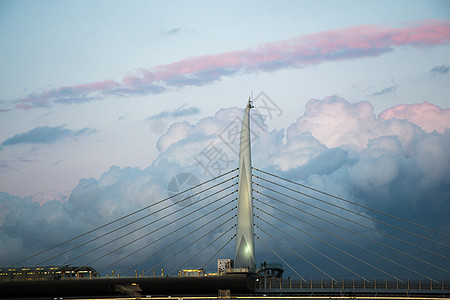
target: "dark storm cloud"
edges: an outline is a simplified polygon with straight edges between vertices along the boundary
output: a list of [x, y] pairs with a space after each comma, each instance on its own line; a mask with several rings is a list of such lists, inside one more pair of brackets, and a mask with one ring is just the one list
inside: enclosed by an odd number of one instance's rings
[[0, 144], [3, 146], [8, 146], [20, 144], [52, 144], [57, 142], [65, 138], [70, 137], [76, 137], [94, 132], [92, 129], [86, 128], [76, 131], [67, 128], [63, 125], [53, 127], [49, 126], [37, 127], [29, 131], [23, 133], [17, 134], [7, 139]]

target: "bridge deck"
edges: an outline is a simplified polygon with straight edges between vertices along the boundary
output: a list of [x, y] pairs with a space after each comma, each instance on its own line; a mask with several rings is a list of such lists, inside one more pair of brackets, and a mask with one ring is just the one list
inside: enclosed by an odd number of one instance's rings
[[[450, 299], [450, 280], [435, 281], [421, 280], [398, 280], [376, 279], [367, 280], [357, 279], [342, 279], [338, 281], [333, 281], [329, 279], [312, 279], [304, 280], [288, 278], [265, 277], [257, 277], [252, 274], [231, 274], [227, 276], [171, 277], [129, 277], [89, 278], [54, 280], [8, 281], [0, 282], [0, 298], [47, 297], [65, 297], [63, 298], [97, 296], [104, 297], [113, 296], [118, 297], [129, 296], [146, 298], [149, 294], [153, 298], [159, 295], [161, 299], [168, 299], [169, 296], [180, 299], [215, 299], [219, 298], [242, 299], [348, 299], [404, 299], [408, 298], [419, 299]], [[228, 297], [219, 297], [221, 291], [227, 293]]]

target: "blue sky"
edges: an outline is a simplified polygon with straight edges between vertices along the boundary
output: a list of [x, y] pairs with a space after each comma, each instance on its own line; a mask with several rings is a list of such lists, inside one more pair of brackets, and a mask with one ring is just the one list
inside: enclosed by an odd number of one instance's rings
[[[327, 1], [318, 3], [314, 1], [272, 2], [219, 2], [209, 6], [207, 2], [142, 2], [102, 1], [90, 2], [68, 1], [64, 2], [2, 1], [1, 34], [2, 46], [1, 98], [3, 110], [10, 108], [9, 102], [50, 89], [106, 80], [117, 80], [145, 69], [198, 56], [247, 49], [265, 43], [295, 38], [304, 35], [362, 25], [376, 25], [392, 27], [408, 26], [411, 22], [433, 19], [444, 20], [448, 18], [449, 4], [445, 1], [386, 1], [383, 6], [377, 1]], [[72, 161], [79, 159], [61, 144], [52, 145], [52, 149], [37, 151], [47, 153], [45, 158], [31, 148], [2, 151], [3, 163], [14, 169], [3, 174], [1, 190], [22, 196], [48, 189], [71, 190], [82, 177], [98, 176], [111, 165], [145, 167], [156, 157], [152, 150], [159, 136], [149, 132], [145, 119], [166, 110], [175, 109], [185, 104], [200, 109], [194, 120], [210, 115], [222, 107], [241, 106], [250, 91], [264, 91], [284, 107], [284, 117], [270, 124], [277, 128], [286, 127], [297, 118], [310, 98], [321, 98], [331, 95], [339, 95], [352, 102], [364, 100], [372, 101], [376, 114], [393, 105], [428, 101], [445, 108], [448, 94], [448, 77], [442, 76], [430, 79], [428, 72], [435, 66], [448, 65], [448, 49], [445, 45], [426, 49], [402, 48], [381, 57], [329, 62], [298, 69], [287, 69], [271, 72], [256, 72], [250, 75], [238, 74], [205, 86], [180, 88], [161, 95], [125, 97], [104, 96], [100, 101], [76, 105], [58, 105], [53, 107], [3, 113], [0, 139], [4, 141], [13, 136], [42, 126], [66, 126], [74, 132], [88, 127], [98, 133], [76, 143], [86, 144], [83, 160], [77, 161], [76, 165], [87, 163], [83, 170], [75, 170]], [[14, 161], [14, 157], [21, 157], [37, 163], [24, 164]], [[119, 149], [111, 153], [105, 143], [111, 143]], [[137, 132], [134, 137], [122, 137], [129, 130]], [[62, 161], [59, 171], [51, 167], [56, 161]], [[105, 159], [100, 162], [95, 158], [100, 152]], [[48, 174], [45, 179], [40, 176], [41, 172]], [[23, 186], [20, 177], [29, 183]], [[56, 181], [65, 177], [64, 184]]]
[[[41, 204], [54, 199], [71, 202], [81, 199], [79, 188], [90, 178], [99, 184], [108, 178], [122, 178], [126, 183], [126, 174], [160, 172], [158, 180], [151, 181], [158, 196], [164, 197], [167, 182], [180, 171], [196, 173], [203, 179], [209, 178], [192, 162], [211, 141], [219, 141], [224, 130], [240, 113], [252, 90], [256, 98], [262, 91], [275, 110], [269, 116], [259, 99], [259, 113], [266, 116], [260, 128], [262, 132], [254, 150], [254, 163], [293, 176], [297, 180], [320, 185], [347, 196], [356, 189], [371, 200], [375, 190], [385, 192], [393, 202], [401, 191], [391, 188], [411, 171], [423, 180], [419, 194], [430, 190], [433, 182], [442, 187], [448, 183], [443, 175], [449, 172], [450, 88], [450, 5], [448, 1], [255, 1], [141, 1], [4, 1], [0, 5], [0, 192]], [[397, 169], [386, 161], [386, 169], [377, 167], [375, 151], [389, 151]], [[316, 160], [326, 153], [334, 158], [335, 168]], [[447, 188], [436, 193], [449, 200]], [[425, 160], [427, 150], [433, 153], [434, 160]], [[350, 185], [338, 186], [342, 179]], [[2, 218], [10, 211], [3, 208]], [[301, 171], [302, 176], [291, 175]]]

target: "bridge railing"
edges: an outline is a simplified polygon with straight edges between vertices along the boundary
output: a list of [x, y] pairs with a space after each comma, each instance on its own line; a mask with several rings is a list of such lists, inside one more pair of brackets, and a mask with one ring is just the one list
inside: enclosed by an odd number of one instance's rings
[[362, 290], [450, 290], [450, 280], [444, 280], [436, 281], [420, 279], [402, 279], [396, 280], [383, 278], [367, 279], [368, 280], [347, 278], [334, 281], [330, 279], [313, 278], [304, 280], [291, 278], [285, 278], [267, 277], [266, 279], [263, 277], [258, 277], [255, 284], [255, 288], [265, 290], [288, 289], [314, 290], [321, 289], [325, 290], [336, 289], [346, 289], [353, 290], [357, 289]]

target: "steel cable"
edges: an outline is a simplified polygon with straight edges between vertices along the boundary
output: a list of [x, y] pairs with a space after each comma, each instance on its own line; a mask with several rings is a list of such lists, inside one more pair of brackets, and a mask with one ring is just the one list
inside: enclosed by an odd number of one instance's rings
[[278, 239], [274, 237], [270, 234], [265, 231], [261, 228], [259, 226], [255, 225], [257, 228], [270, 237], [277, 242], [282, 245], [289, 250], [299, 257], [318, 270], [333, 281], [337, 282], [334, 278], [317, 266], [310, 261], [306, 258], [298, 253], [282, 242]]
[[[302, 195], [321, 202], [359, 216], [370, 220], [384, 225], [395, 229], [403, 232], [417, 237], [439, 245], [445, 247], [450, 248], [449, 246], [417, 234], [398, 227], [387, 223], [382, 221], [380, 221], [370, 217], [342, 207], [328, 202], [318, 198], [284, 186], [257, 176], [253, 175], [255, 177], [262, 180]], [[428, 252], [446, 259], [450, 261], [450, 258], [430, 250], [409, 242], [403, 240], [391, 235], [384, 233], [380, 231], [379, 233], [409, 244], [413, 246]], [[320, 209], [313, 205], [297, 199], [295, 200], [297, 201], [315, 208]], [[257, 183], [253, 183], [263, 187], [271, 191], [271, 189]], [[283, 193], [279, 193], [283, 195]]]
[[196, 185], [190, 188], [154, 203], [131, 213], [114, 220], [81, 234], [46, 249], [36, 253], [32, 255], [17, 261], [9, 266], [13, 266], [19, 263], [27, 260], [49, 251], [75, 240], [91, 233], [108, 226], [131, 216], [158, 204], [183, 194], [189, 191], [199, 187], [205, 184], [231, 173], [239, 169], [240, 168], [236, 168], [218, 176]]
[[280, 256], [270, 247], [258, 236], [256, 234], [255, 237], [273, 253], [284, 263], [300, 278], [304, 281], [306, 282], [306, 280], [293, 268]]
[[290, 238], [306, 246], [315, 252], [318, 253], [329, 260], [343, 268], [364, 280], [368, 281], [368, 280], [359, 274], [345, 266], [318, 250], [304, 242], [297, 239], [291, 235], [284, 231], [271, 224], [259, 216], [255, 217], [267, 224], [286, 235]]
[[236, 227], [236, 225], [234, 225], [220, 235], [215, 239], [205, 246], [200, 250], [188, 259], [178, 266], [168, 274], [170, 275], [175, 271], [180, 268], [186, 264], [207, 248], [213, 244], [215, 242], [226, 234], [232, 229]]
[[236, 236], [236, 234], [234, 234], [220, 249], [213, 254], [214, 255], [210, 257], [207, 262], [202, 265], [201, 268], [202, 269], [216, 256], [218, 256], [216, 255], [231, 242]]
[[377, 213], [409, 224], [418, 227], [435, 233], [441, 235], [448, 237], [450, 237], [450, 235], [443, 233], [427, 227], [417, 224], [407, 220], [402, 219], [386, 213], [370, 208], [354, 202], [345, 199], [325, 192], [319, 190], [299, 183], [292, 181], [271, 173], [255, 168], [252, 167], [252, 169], [265, 174], [278, 178], [299, 186], [309, 189], [314, 191], [331, 197], [360, 207]]
[[[222, 214], [215, 219], [208, 222], [197, 228], [185, 235], [184, 235], [180, 238], [154, 253], [149, 256], [148, 256], [134, 264], [125, 269], [122, 270], [119, 274], [120, 274], [150, 258], [151, 257], [166, 249], [172, 245], [178, 242], [197, 231], [201, 229], [207, 225], [217, 220], [223, 216], [229, 213], [235, 209], [237, 208], [235, 207], [230, 210]], [[105, 266], [102, 270], [108, 267], [113, 264], [111, 264], [106, 267]], [[226, 222], [230, 220], [230, 219], [226, 221]]]
[[[135, 232], [151, 225], [170, 216], [183, 210], [201, 201], [208, 199], [208, 198], [217, 194], [238, 184], [236, 183], [233, 184], [227, 187], [209, 195], [201, 199], [194, 203], [192, 203], [174, 212], [168, 214], [162, 217], [133, 230], [122, 235], [98, 246], [73, 258], [65, 262], [61, 265], [65, 265], [79, 258], [95, 251], [105, 246], [125, 237]], [[147, 234], [143, 236], [125, 245], [127, 246], [144, 237], [148, 235]], [[237, 191], [234, 191], [222, 197], [223, 198], [228, 196], [236, 192]], [[176, 204], [179, 202], [175, 203]]]
[[[156, 268], [167, 261], [180, 253], [191, 246], [195, 243], [202, 239], [206, 236], [213, 232], [236, 217], [236, 215], [228, 219], [211, 230], [207, 232], [203, 235], [192, 242], [191, 243], [180, 250], [176, 252], [176, 253], [169, 257], [164, 260], [146, 271], [144, 272], [148, 272], [148, 271]], [[237, 225], [233, 225], [234, 228]], [[155, 253], [150, 256], [150, 257], [154, 255]]]
[[[127, 244], [117, 248], [95, 259], [90, 261], [91, 262], [86, 263], [86, 265], [90, 265], [92, 263], [113, 253], [128, 246], [133, 243], [146, 237], [149, 235], [154, 233], [180, 220], [184, 219], [188, 216], [205, 208], [215, 203], [216, 202], [211, 202], [195, 210], [184, 216], [178, 218], [142, 236], [136, 239], [135, 239]], [[215, 209], [215, 211], [211, 211], [206, 214], [203, 215], [199, 218], [194, 220], [189, 223], [184, 225], [185, 226], [197, 221], [205, 216], [217, 211], [238, 199], [236, 198], [226, 203]], [[224, 198], [229, 196], [234, 193], [236, 193], [236, 191], [232, 192], [215, 200], [218, 201]], [[197, 203], [202, 200], [200, 200], [195, 203]], [[181, 229], [182, 227], [178, 228]], [[141, 248], [139, 251], [142, 250]]]
[[[55, 258], [72, 251], [92, 242], [97, 240], [103, 237], [111, 234], [119, 230], [129, 226], [135, 223], [151, 216], [159, 212], [175, 205], [192, 197], [202, 193], [215, 187], [233, 179], [237, 177], [237, 175], [212, 186], [204, 190], [194, 194], [177, 202], [171, 204], [146, 215], [112, 230], [98, 236], [78, 245], [69, 249], [59, 253], [51, 257], [36, 264], [36, 265], [40, 265]], [[182, 211], [183, 208], [178, 209]]]
[[[342, 240], [352, 244], [362, 249], [374, 254], [387, 260], [390, 261], [389, 259], [370, 250], [357, 244], [347, 240], [326, 230], [321, 228], [301, 219], [290, 214], [273, 206], [262, 201], [257, 199], [254, 199], [270, 207], [288, 215], [315, 228], [325, 232]], [[396, 277], [362, 260], [358, 260], [362, 262], [363, 262], [367, 265], [383, 273], [388, 276], [398, 280], [401, 280]], [[282, 222], [291, 226], [293, 226], [291, 224], [287, 223], [271, 214], [264, 211], [256, 207], [256, 208], [273, 217]], [[297, 229], [305, 233], [305, 232], [297, 228], [295, 229]], [[430, 278], [424, 275], [423, 275], [424, 277], [428, 278]], [[312, 235], [309, 236], [313, 237]]]
[[[426, 261], [415, 256], [405, 252], [397, 249], [386, 244], [373, 239], [349, 229], [327, 220], [316, 215], [305, 211], [294, 206], [283, 202], [279, 200], [258, 191], [256, 192], [266, 197], [290, 207], [307, 214], [333, 225], [345, 230], [359, 236], [395, 251], [404, 255], [408, 256], [421, 262], [446, 272], [450, 274], [450, 272], [440, 267]], [[393, 262], [407, 269], [427, 278], [433, 279], [409, 268], [396, 262]], [[334, 214], [325, 210], [319, 209], [333, 215]], [[336, 215], [341, 218], [347, 220], [347, 219], [341, 216]]]
[[[193, 223], [196, 222], [201, 219], [214, 212], [212, 211], [208, 213], [203, 215], [184, 225], [184, 227], [180, 227], [151, 242], [151, 243], [147, 244], [119, 259], [113, 262], [99, 270], [99, 272], [123, 260], [124, 259], [129, 257], [161, 240], [180, 230]], [[224, 213], [217, 218], [219, 218], [237, 208], [236, 206]], [[200, 229], [215, 220], [212, 220], [208, 222], [197, 228]], [[236, 200], [237, 199], [235, 199], [221, 206], [221, 208], [227, 205]], [[143, 261], [143, 260], [131, 266], [132, 267], [138, 264]], [[174, 242], [174, 243], [182, 239], [182, 238], [178, 240]], [[196, 231], [195, 229], [194, 231], [190, 233], [192, 233]]]

